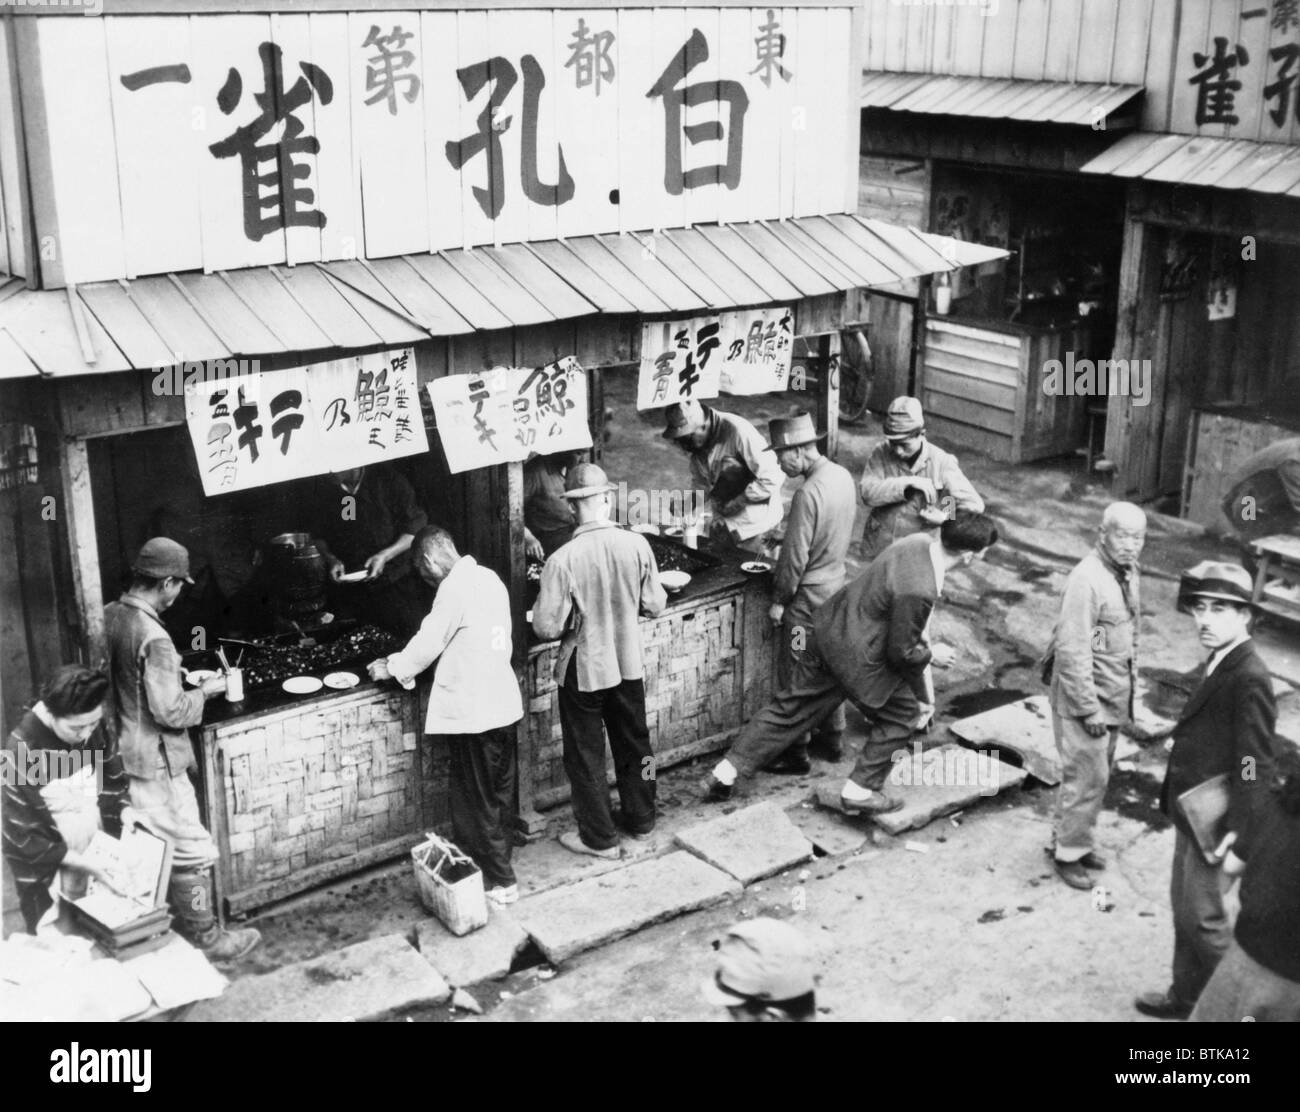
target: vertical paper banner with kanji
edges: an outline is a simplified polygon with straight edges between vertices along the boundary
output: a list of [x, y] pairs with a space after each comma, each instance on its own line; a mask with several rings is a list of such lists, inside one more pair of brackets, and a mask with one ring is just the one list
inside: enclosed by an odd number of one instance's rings
[[428, 447], [419, 401], [413, 349], [407, 348], [312, 365], [309, 376], [311, 397], [317, 422], [320, 457], [318, 472], [362, 466], [424, 452]]
[[428, 389], [450, 474], [454, 474], [527, 458], [528, 451], [516, 434], [518, 428], [512, 406], [516, 372], [503, 367], [478, 373], [451, 375], [429, 382]]
[[662, 407], [685, 400], [714, 398], [719, 394], [721, 363], [718, 350], [722, 345], [720, 317], [712, 316], [676, 322], [647, 322], [642, 326], [640, 371], [638, 385], [637, 408], [641, 410]]
[[529, 451], [544, 455], [560, 451], [590, 448], [592, 443], [588, 421], [587, 382], [586, 373], [574, 357], [567, 358], [540, 368], [511, 370], [515, 380], [512, 406], [516, 423], [516, 435], [522, 446]]
[[309, 401], [307, 368], [295, 368], [197, 383], [186, 389], [187, 421], [206, 496], [231, 492], [317, 473], [319, 455], [315, 422]]
[[732, 312], [674, 322], [651, 322], [643, 325], [637, 409], [659, 408], [687, 399], [703, 400], [716, 397], [720, 393], [743, 395], [784, 391], [788, 384], [793, 342], [793, 313], [791, 307], [778, 307]]
[[788, 385], [793, 345], [793, 312], [791, 307], [771, 307], [723, 314], [724, 341], [720, 355], [720, 391], [732, 395], [749, 395], [784, 391]]

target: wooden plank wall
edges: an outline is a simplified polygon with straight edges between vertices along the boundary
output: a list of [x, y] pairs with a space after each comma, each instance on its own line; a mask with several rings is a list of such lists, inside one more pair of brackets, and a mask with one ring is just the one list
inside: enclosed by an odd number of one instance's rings
[[[866, 0], [865, 69], [983, 77], [1145, 85], [1140, 124], [1144, 130], [1300, 144], [1300, 114], [1285, 112], [1281, 125], [1272, 117], [1281, 100], [1265, 98], [1264, 88], [1279, 78], [1274, 51], [1288, 52], [1296, 43], [1296, 25], [1273, 17], [1284, 6], [1259, 0], [988, 0], [987, 4], [905, 4], [887, 0]], [[1249, 60], [1232, 68], [1231, 78], [1242, 83], [1234, 98], [1235, 123], [1196, 123], [1197, 86], [1188, 80], [1205, 67], [1194, 63], [1197, 54], [1215, 57], [1215, 38], [1225, 38], [1229, 53], [1241, 46]]]
[[1014, 461], [1018, 447], [1017, 412], [1024, 379], [1022, 339], [1014, 334], [984, 330], [931, 316], [926, 323], [924, 358], [919, 388], [928, 424], [939, 436], [955, 444], [973, 447], [1000, 461]]

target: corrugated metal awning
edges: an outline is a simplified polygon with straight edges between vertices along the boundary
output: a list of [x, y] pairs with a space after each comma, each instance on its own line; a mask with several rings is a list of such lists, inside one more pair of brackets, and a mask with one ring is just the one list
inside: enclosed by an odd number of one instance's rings
[[1062, 82], [874, 71], [864, 72], [859, 107], [903, 112], [1089, 126], [1124, 107], [1145, 90], [1139, 85]]
[[26, 290], [15, 280], [0, 288], [0, 377], [80, 374], [166, 367], [177, 363], [329, 350], [400, 346], [436, 337], [527, 326], [600, 314], [670, 315], [787, 302], [859, 288], [888, 287], [917, 277], [1005, 257], [1005, 251], [848, 215], [729, 225], [703, 225], [654, 233], [595, 236], [382, 259], [265, 267], [208, 274], [171, 274], [45, 291]]
[[1126, 136], [1080, 168], [1084, 172], [1180, 184], [1239, 190], [1300, 198], [1300, 147], [1283, 144], [1215, 137], [1143, 132]]

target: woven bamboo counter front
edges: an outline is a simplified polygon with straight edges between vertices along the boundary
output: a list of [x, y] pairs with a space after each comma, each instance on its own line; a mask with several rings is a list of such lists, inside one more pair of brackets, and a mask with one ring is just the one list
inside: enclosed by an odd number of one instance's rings
[[222, 853], [218, 871], [219, 897], [230, 914], [240, 914], [404, 853], [445, 815], [445, 774], [430, 745], [421, 745], [420, 694], [370, 682], [348, 691], [318, 695], [202, 726], [200, 738], [205, 816]]

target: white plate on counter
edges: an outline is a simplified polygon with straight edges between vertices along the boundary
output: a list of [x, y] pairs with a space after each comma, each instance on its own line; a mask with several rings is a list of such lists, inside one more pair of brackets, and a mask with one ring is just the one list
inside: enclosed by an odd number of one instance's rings
[[763, 574], [772, 570], [772, 564], [764, 561], [746, 561], [740, 565], [741, 570], [748, 574], [754, 575]]
[[322, 681], [318, 678], [310, 676], [296, 676], [283, 681], [282, 688], [287, 693], [298, 695], [312, 694], [322, 689], [323, 685]]
[[188, 671], [185, 676], [185, 681], [192, 686], [197, 687], [207, 680], [215, 677], [220, 674], [215, 670], [207, 669], [198, 669]]
[[653, 524], [636, 524], [630, 527], [631, 531], [642, 534], [658, 536], [660, 532], [659, 527]]
[[349, 672], [335, 672], [326, 675], [323, 680], [324, 686], [336, 690], [345, 690], [357, 686], [360, 682], [359, 675]]

